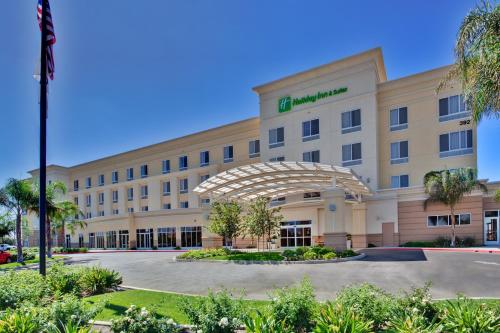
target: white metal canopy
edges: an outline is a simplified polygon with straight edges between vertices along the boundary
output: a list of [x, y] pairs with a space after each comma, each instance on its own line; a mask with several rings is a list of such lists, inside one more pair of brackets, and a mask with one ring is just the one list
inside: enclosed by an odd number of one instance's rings
[[371, 195], [370, 190], [362, 180], [349, 168], [309, 162], [287, 162], [268, 162], [258, 163], [237, 167], [220, 173], [211, 177], [200, 184], [193, 190], [201, 196], [216, 198], [222, 197], [239, 200], [251, 200], [261, 196], [273, 198], [308, 192], [318, 192], [337, 187], [354, 196], [359, 198], [363, 195]]

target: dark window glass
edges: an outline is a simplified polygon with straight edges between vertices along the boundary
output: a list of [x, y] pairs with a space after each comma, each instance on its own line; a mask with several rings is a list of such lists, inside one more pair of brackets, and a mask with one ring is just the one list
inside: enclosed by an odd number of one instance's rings
[[408, 156], [408, 141], [404, 141], [400, 142], [400, 158], [407, 158]]
[[408, 187], [409, 185], [409, 176], [407, 175], [401, 175], [400, 178], [400, 187]]
[[407, 107], [403, 107], [399, 109], [399, 124], [406, 124], [408, 122], [407, 111]]
[[448, 98], [443, 98], [439, 100], [439, 114], [440, 116], [444, 116], [448, 114]]
[[440, 136], [440, 152], [445, 152], [449, 150], [449, 138], [448, 134], [443, 134], [441, 135]]
[[467, 148], [472, 148], [473, 146], [473, 139], [472, 130], [467, 130]]
[[361, 116], [359, 108], [358, 110], [351, 111], [352, 117], [352, 127], [359, 126], [361, 125]]
[[357, 160], [362, 158], [361, 147], [361, 143], [357, 143], [352, 145], [352, 160]]

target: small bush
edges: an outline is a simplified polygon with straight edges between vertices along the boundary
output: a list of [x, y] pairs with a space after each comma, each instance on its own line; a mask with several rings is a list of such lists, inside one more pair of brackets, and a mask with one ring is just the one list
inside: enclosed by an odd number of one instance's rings
[[430, 287], [430, 283], [428, 283], [422, 288], [418, 288], [414, 287], [408, 292], [404, 292], [402, 296], [397, 299], [397, 307], [396, 312], [393, 316], [399, 317], [405, 314], [408, 316], [416, 315], [420, 316], [424, 318], [428, 324], [435, 320], [438, 310], [436, 306], [433, 302], [429, 291]]
[[304, 254], [303, 256], [304, 260], [314, 260], [319, 258], [320, 254], [317, 253], [313, 251], [309, 251], [305, 253]]
[[283, 251], [282, 255], [286, 260], [290, 261], [294, 261], [298, 259], [298, 253], [296, 251], [289, 249]]
[[57, 294], [63, 294], [72, 293], [79, 294], [81, 291], [79, 282], [81, 269], [77, 269], [72, 267], [67, 267], [60, 263], [55, 263], [48, 269], [47, 274], [46, 280], [52, 291]]
[[[299, 256], [302, 256], [303, 255], [311, 249], [308, 247], [298, 247], [295, 249], [295, 253]], [[292, 250], [287, 250], [290, 251], [294, 251]]]
[[234, 300], [229, 292], [224, 290], [216, 293], [210, 291], [207, 297], [199, 298], [188, 300], [181, 304], [181, 310], [186, 314], [190, 321], [196, 328], [204, 333], [232, 333], [242, 324], [244, 316], [243, 309], [242, 300], [238, 299]]
[[342, 258], [350, 257], [358, 255], [359, 254], [354, 251], [350, 249], [346, 249], [348, 250], [345, 250], [338, 254], [339, 257]]
[[500, 332], [500, 313], [484, 304], [480, 304], [464, 297], [460, 297], [455, 301], [448, 301], [442, 310], [439, 315], [442, 324], [446, 332], [469, 332], [473, 333], [492, 332]]
[[47, 297], [50, 293], [50, 289], [45, 282], [44, 278], [37, 271], [12, 271], [0, 275], [0, 311], [9, 308], [16, 308], [25, 302], [29, 302], [36, 305], [41, 299]]
[[67, 325], [68, 326], [74, 328], [83, 327], [87, 326], [89, 321], [95, 317], [103, 308], [103, 304], [99, 304], [96, 306], [91, 307], [84, 301], [73, 295], [65, 295], [60, 299], [52, 302], [49, 308], [46, 322], [51, 323], [51, 326], [55, 326], [58, 330], [63, 331]]
[[214, 257], [219, 256], [225, 256], [232, 253], [238, 253], [238, 251], [230, 251], [229, 249], [223, 248], [218, 248], [214, 249], [207, 249], [195, 250], [191, 250], [182, 254], [178, 256], [178, 258], [183, 259], [189, 259], [198, 260], [206, 258]]
[[88, 248], [82, 247], [84, 248], [66, 248], [58, 247], [53, 249], [53, 253], [86, 253], [88, 252]]
[[334, 304], [330, 302], [323, 306], [317, 319], [316, 326], [312, 332], [319, 333], [347, 332], [352, 333], [368, 333], [372, 332], [373, 322], [365, 320], [354, 311], [350, 309], [343, 308], [341, 304]]
[[92, 267], [86, 267], [80, 271], [80, 277], [78, 282], [82, 293], [86, 296], [100, 294], [104, 293], [111, 290], [115, 289], [122, 283], [122, 279], [119, 273], [109, 269], [96, 266]]
[[331, 260], [336, 258], [337, 257], [336, 253], [332, 252], [328, 253], [327, 253], [322, 256], [322, 259], [327, 260]]
[[0, 312], [0, 333], [38, 333], [41, 331], [41, 327], [38, 321], [31, 313], [27, 313], [20, 311], [16, 311], [8, 310], [2, 314]]
[[164, 318], [158, 319], [156, 315], [150, 312], [145, 308], [139, 308], [132, 304], [126, 311], [124, 316], [116, 320], [112, 320], [111, 329], [112, 333], [170, 333], [179, 332], [179, 327], [171, 318]]
[[413, 313], [415, 314], [409, 315], [402, 314], [394, 318], [388, 323], [388, 327], [386, 331], [394, 333], [439, 333], [443, 332], [441, 326], [433, 321], [429, 323], [425, 317], [417, 313]]
[[268, 314], [265, 314], [257, 310], [255, 313], [248, 316], [244, 320], [247, 333], [294, 333], [291, 329], [287, 327], [284, 321], [276, 321], [273, 317]]
[[[23, 252], [22, 250], [23, 255], [23, 259], [24, 261], [37, 259], [36, 258], [39, 252], [33, 250], [29, 248], [23, 248]], [[17, 250], [13, 249], [14, 250], [9, 250], [9, 252], [11, 255], [11, 259], [13, 262], [17, 261]]]
[[287, 287], [275, 291], [269, 307], [269, 312], [276, 322], [284, 323], [287, 327], [291, 328], [294, 332], [309, 332], [314, 325], [314, 315], [318, 307], [314, 294], [313, 287], [308, 279], [304, 279], [299, 286]]

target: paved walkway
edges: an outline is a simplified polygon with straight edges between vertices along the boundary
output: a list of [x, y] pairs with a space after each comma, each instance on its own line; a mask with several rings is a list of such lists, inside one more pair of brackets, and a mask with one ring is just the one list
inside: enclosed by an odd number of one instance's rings
[[218, 289], [223, 287], [237, 291], [245, 290], [247, 298], [268, 299], [268, 292], [274, 288], [296, 283], [306, 276], [310, 278], [320, 299], [329, 299], [343, 286], [354, 283], [370, 282], [392, 292], [397, 292], [402, 289], [407, 289], [412, 285], [422, 286], [427, 280], [432, 282], [431, 292], [435, 298], [446, 298], [453, 297], [460, 292], [472, 297], [500, 297], [500, 254], [462, 252], [456, 253], [436, 251], [416, 250], [401, 251], [384, 249], [367, 249], [365, 260], [328, 264], [266, 265], [246, 265], [230, 263], [214, 263], [200, 262], [180, 263], [173, 262], [176, 252], [138, 252], [116, 253], [93, 253], [72, 255], [69, 261], [74, 264], [94, 265], [98, 264], [119, 271], [123, 276], [123, 284], [136, 287], [193, 294], [205, 294], [209, 288]]

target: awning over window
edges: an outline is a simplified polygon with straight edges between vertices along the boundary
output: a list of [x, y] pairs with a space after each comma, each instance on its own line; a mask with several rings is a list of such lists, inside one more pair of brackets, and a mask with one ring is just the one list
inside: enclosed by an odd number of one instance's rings
[[265, 162], [237, 167], [220, 173], [207, 179], [195, 188], [194, 192], [203, 197], [219, 198], [223, 197], [238, 200], [251, 200], [261, 196], [273, 198], [302, 193], [324, 191], [335, 186], [354, 196], [359, 198], [363, 195], [371, 195], [370, 190], [362, 180], [349, 168], [309, 162]]

